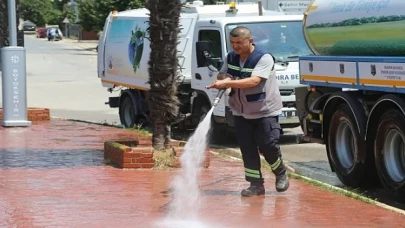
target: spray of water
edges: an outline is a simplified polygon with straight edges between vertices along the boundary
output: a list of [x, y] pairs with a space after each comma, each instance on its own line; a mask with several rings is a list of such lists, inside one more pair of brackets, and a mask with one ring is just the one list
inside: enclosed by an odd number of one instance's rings
[[208, 141], [210, 127], [211, 125], [211, 117], [214, 107], [207, 114], [203, 121], [199, 124], [193, 135], [189, 139], [185, 145], [181, 159], [182, 168], [179, 174], [175, 176], [171, 184], [172, 191], [172, 200], [169, 206], [169, 213], [165, 223], [167, 227], [193, 227], [205, 227], [202, 223], [196, 222], [200, 219], [198, 217], [200, 206], [200, 192], [198, 184], [198, 179], [200, 167], [204, 159]]

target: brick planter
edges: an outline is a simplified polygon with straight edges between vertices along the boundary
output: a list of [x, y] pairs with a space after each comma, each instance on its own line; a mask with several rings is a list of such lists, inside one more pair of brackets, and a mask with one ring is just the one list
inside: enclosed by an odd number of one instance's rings
[[[155, 162], [153, 158], [153, 154], [154, 150], [151, 144], [151, 136], [143, 136], [133, 141], [108, 141], [104, 143], [104, 158], [107, 163], [115, 167], [122, 168], [144, 168], [149, 169], [155, 167]], [[183, 147], [185, 144], [185, 142], [179, 141], [172, 141], [171, 144], [173, 151], [174, 149], [176, 161], [171, 167], [176, 168], [180, 168], [181, 166], [180, 157], [183, 152]], [[201, 167], [208, 168], [210, 164], [210, 152], [208, 148], [205, 154], [205, 158]]]
[[[28, 120], [33, 122], [40, 121], [45, 121], [50, 120], [50, 110], [45, 108], [34, 108], [30, 107], [32, 108], [27, 108], [27, 110]], [[0, 118], [2, 121], [3, 117], [3, 109], [0, 108]]]

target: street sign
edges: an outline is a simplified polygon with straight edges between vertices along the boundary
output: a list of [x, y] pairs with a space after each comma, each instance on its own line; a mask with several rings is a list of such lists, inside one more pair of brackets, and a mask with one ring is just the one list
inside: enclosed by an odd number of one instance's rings
[[63, 23], [70, 23], [69, 19], [66, 17], [63, 21]]
[[310, 2], [309, 0], [307, 1], [290, 1], [286, 0], [284, 1], [279, 1], [279, 4], [280, 8], [285, 9], [305, 9], [309, 6]]
[[283, 12], [287, 14], [301, 14], [306, 10], [310, 3], [310, 0], [297, 1], [291, 0], [284, 0], [278, 2], [278, 5]]

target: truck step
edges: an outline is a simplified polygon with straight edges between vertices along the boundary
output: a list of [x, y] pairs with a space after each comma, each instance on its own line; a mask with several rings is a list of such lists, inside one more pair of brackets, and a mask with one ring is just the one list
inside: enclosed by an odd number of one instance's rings
[[320, 120], [311, 119], [310, 122], [310, 123], [321, 124], [322, 124], [322, 121]]
[[310, 110], [310, 111], [316, 114], [322, 114], [322, 110], [319, 110], [314, 109]]

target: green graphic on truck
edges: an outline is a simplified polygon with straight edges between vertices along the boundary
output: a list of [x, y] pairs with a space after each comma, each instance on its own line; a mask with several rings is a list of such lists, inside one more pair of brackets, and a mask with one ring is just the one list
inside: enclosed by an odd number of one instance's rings
[[139, 69], [143, 51], [144, 41], [145, 35], [145, 31], [142, 31], [137, 25], [134, 30], [131, 31], [131, 37], [128, 48], [129, 59], [133, 67], [134, 72], [136, 73], [137, 69]]
[[[334, 1], [320, 1], [314, 2], [317, 8], [309, 11], [310, 16], [305, 22], [305, 33], [312, 49], [315, 54], [322, 55], [341, 56], [345, 55], [352, 56], [402, 56], [405, 52], [405, 32], [404, 28], [405, 14], [403, 10], [403, 0], [379, 0], [349, 1], [336, 0]], [[330, 16], [327, 18], [323, 17], [326, 13]]]
[[105, 55], [108, 62], [105, 64], [108, 66], [107, 71], [108, 74], [122, 77], [135, 78], [143, 78], [144, 73], [141, 67], [142, 56], [144, 54], [144, 42], [148, 35], [147, 28], [148, 30], [148, 22], [144, 19], [140, 19], [134, 20], [126, 18], [117, 18], [112, 21], [111, 26], [107, 36], [107, 42]]

